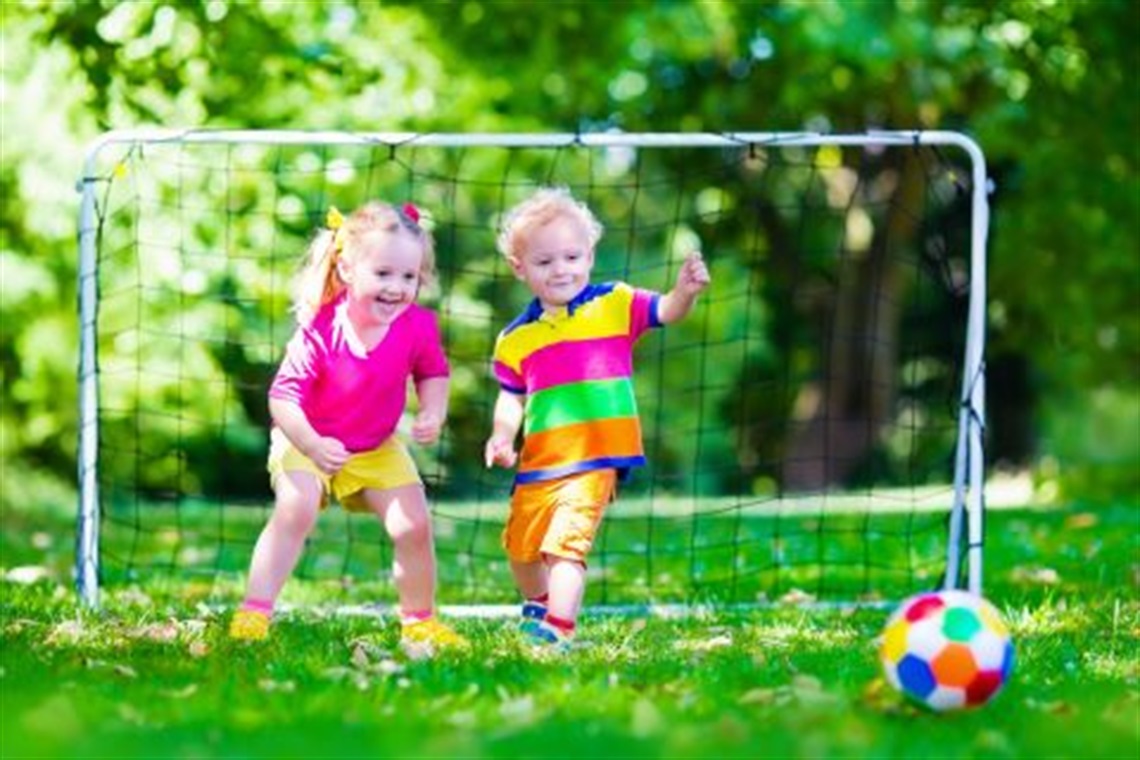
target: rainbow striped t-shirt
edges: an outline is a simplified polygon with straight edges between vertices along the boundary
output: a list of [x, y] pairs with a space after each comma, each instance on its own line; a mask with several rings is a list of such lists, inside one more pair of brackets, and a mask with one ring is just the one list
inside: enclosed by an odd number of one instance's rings
[[658, 316], [659, 294], [616, 282], [589, 285], [564, 308], [554, 313], [546, 313], [537, 299], [498, 336], [493, 357], [494, 374], [504, 390], [525, 396], [524, 439], [515, 484], [549, 480], [591, 470], [613, 468], [623, 475], [633, 467], [646, 464], [632, 380], [632, 348], [645, 330], [662, 325]]

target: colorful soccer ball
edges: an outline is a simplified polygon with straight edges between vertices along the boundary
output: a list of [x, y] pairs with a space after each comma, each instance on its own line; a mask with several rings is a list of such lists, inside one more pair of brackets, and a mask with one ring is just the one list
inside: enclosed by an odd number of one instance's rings
[[1014, 653], [1007, 626], [993, 606], [981, 597], [963, 591], [951, 590], [917, 595], [905, 601], [890, 617], [883, 632], [880, 655], [887, 680], [905, 695], [923, 705], [938, 711], [974, 707], [984, 704], [998, 692], [1008, 679], [1013, 666]]

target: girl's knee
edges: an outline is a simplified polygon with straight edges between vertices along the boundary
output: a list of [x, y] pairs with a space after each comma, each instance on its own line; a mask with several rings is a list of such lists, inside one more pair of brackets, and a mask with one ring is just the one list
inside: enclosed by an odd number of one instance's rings
[[368, 493], [367, 498], [377, 515], [381, 518], [392, 542], [402, 545], [431, 543], [432, 537], [431, 515], [421, 486], [409, 486], [382, 492]]
[[320, 509], [320, 498], [295, 494], [288, 498], [279, 499], [275, 507], [271, 520], [276, 524], [278, 528], [293, 536], [305, 537], [310, 533], [315, 525]]
[[423, 545], [432, 542], [430, 517], [425, 512], [414, 512], [404, 515], [401, 519], [390, 526], [390, 536], [394, 543], [398, 543], [402, 545]]

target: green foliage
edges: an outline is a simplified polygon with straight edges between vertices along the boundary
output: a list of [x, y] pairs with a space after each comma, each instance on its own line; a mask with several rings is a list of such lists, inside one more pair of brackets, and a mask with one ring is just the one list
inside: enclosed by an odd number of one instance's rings
[[1121, 494], [1140, 494], [1140, 468], [1136, 465], [1140, 454], [1140, 393], [1110, 386], [1102, 386], [1085, 395], [1070, 399], [1069, 405], [1054, 410], [1045, 423], [1047, 448], [1053, 455], [1039, 473], [1043, 487], [1051, 487], [1058, 497], [1067, 500], [1084, 500], [1096, 503], [1110, 502]]
[[[142, 125], [432, 131], [810, 129], [856, 131], [878, 127], [962, 128], [985, 148], [996, 183], [990, 246], [990, 357], [1028, 358], [1040, 391], [1036, 413], [1044, 438], [1025, 447], [1061, 464], [1062, 477], [1082, 471], [1090, 449], [1063, 443], [1072, 436], [1044, 431], [1079, 393], [1135, 387], [1140, 376], [1140, 265], [1133, 249], [1140, 236], [1140, 195], [1137, 185], [1140, 104], [1123, 94], [1136, 91], [1140, 20], [1131, 2], [883, 3], [420, 3], [62, 3], [35, 1], [3, 6], [5, 117], [0, 211], [2, 422], [5, 462], [48, 468], [66, 478], [74, 471], [75, 410], [75, 181], [86, 144], [104, 129]], [[253, 379], [265, 374], [262, 357], [217, 354], [202, 363]], [[760, 306], [764, 320], [779, 320], [783, 310], [773, 283]], [[455, 298], [482, 305], [491, 297], [457, 281]], [[235, 418], [258, 415], [252, 399], [234, 398]], [[261, 245], [271, 231], [241, 229], [242, 244]], [[1120, 454], [1121, 472], [1134, 472], [1140, 453], [1133, 448]], [[194, 316], [205, 327], [225, 319], [223, 308]], [[462, 394], [455, 409], [462, 420], [476, 413]], [[208, 287], [225, 289], [224, 275], [209, 272]], [[463, 447], [475, 445], [476, 432], [457, 432]], [[282, 315], [281, 303], [266, 303], [266, 310]], [[311, 223], [291, 232], [303, 240]], [[305, 207], [321, 207], [310, 191]], [[796, 363], [776, 352], [771, 361]]]

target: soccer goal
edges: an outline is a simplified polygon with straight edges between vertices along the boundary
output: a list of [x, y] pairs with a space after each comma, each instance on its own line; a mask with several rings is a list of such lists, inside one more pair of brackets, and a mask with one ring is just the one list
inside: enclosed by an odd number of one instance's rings
[[[226, 602], [239, 597], [252, 546], [272, 504], [265, 467], [268, 438], [267, 388], [294, 325], [289, 309], [290, 284], [303, 251], [331, 205], [347, 212], [372, 198], [417, 203], [436, 239], [440, 283], [420, 300], [438, 312], [452, 369], [451, 417], [438, 445], [412, 448], [429, 492], [436, 530], [441, 602], [456, 605], [508, 603], [516, 599], [500, 543], [512, 475], [483, 467], [482, 452], [497, 387], [488, 368], [494, 337], [529, 301], [493, 244], [502, 212], [542, 185], [564, 186], [590, 206], [604, 225], [594, 276], [665, 292], [687, 250], [703, 250], [714, 280], [687, 321], [644, 336], [635, 353], [636, 393], [649, 465], [634, 474], [608, 512], [589, 563], [588, 605], [886, 602], [929, 587], [982, 587], [985, 251], [988, 218], [986, 169], [982, 152], [970, 138], [953, 132], [651, 134], [432, 134], [164, 130], [111, 132], [92, 145], [80, 183], [80, 407], [77, 583], [84, 602], [97, 606], [101, 588], [173, 589], [185, 598]], [[391, 601], [390, 548], [376, 521], [334, 507], [322, 515], [283, 600], [338, 605]]]

